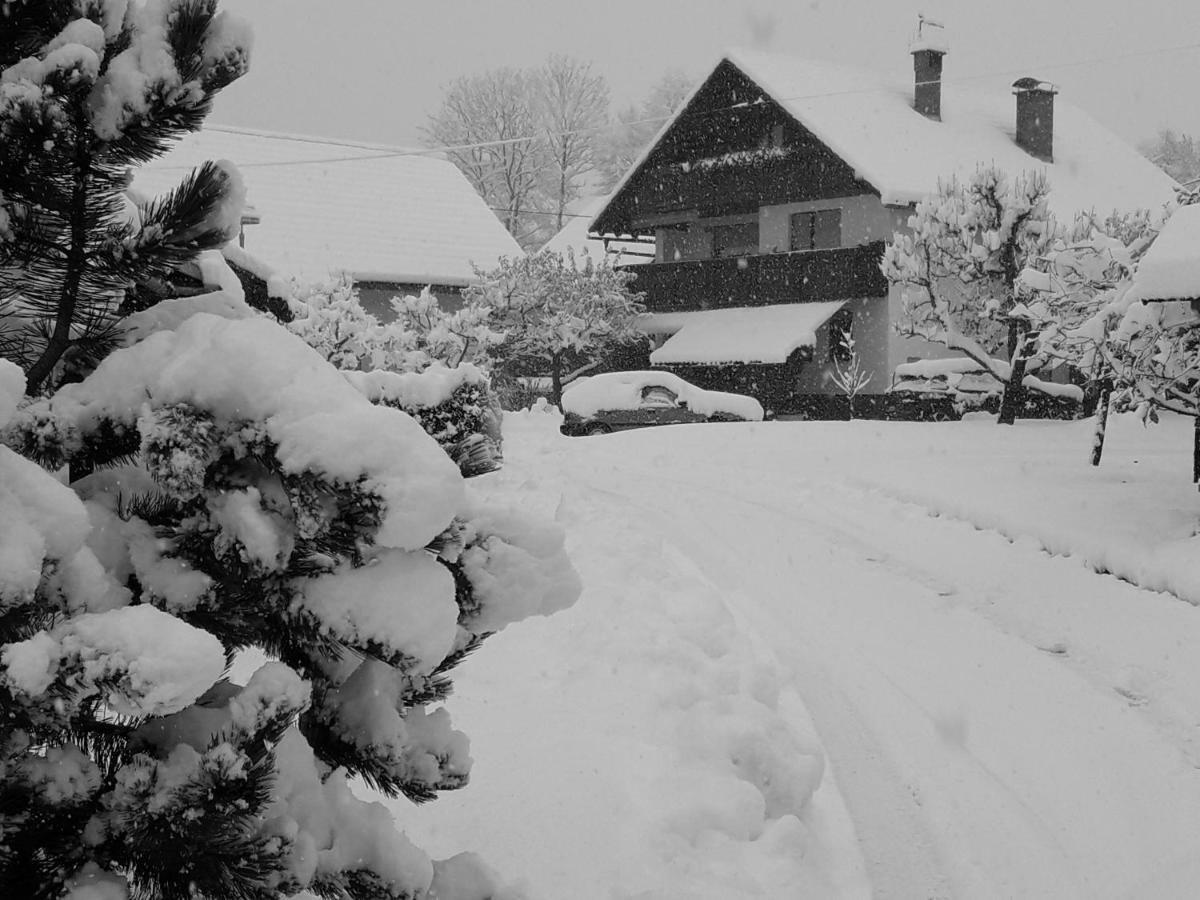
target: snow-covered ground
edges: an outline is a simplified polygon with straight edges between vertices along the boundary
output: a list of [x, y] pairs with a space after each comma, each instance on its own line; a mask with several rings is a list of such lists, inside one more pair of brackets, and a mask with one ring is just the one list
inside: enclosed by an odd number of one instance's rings
[[476, 849], [530, 898], [681, 900], [715, 898], [1183, 898], [1200, 891], [1200, 613], [1200, 496], [1190, 482], [1191, 424], [1174, 418], [1148, 429], [1128, 416], [1111, 422], [1103, 466], [1089, 467], [1090, 423], [1025, 422], [999, 429], [988, 417], [956, 423], [780, 422], [679, 426], [590, 438], [561, 438], [555, 414], [529, 413], [506, 417], [506, 468], [476, 481], [479, 488], [560, 520], [586, 589], [576, 607], [495, 636], [457, 671], [456, 725], [473, 737], [473, 783], [425, 807], [390, 804], [411, 838], [439, 857]]

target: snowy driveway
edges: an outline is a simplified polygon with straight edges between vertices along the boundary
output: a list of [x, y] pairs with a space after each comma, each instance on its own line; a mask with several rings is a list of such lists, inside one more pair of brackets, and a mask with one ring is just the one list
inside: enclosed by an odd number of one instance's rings
[[[1169, 429], [1148, 436], [1118, 429], [1100, 471], [1066, 461], [1087, 447], [1082, 423], [996, 432], [977, 423], [908, 427], [834, 423], [687, 426], [565, 442], [532, 417], [515, 423], [503, 494], [554, 497], [587, 589], [566, 638], [610, 628], [605, 638], [563, 649], [563, 669], [555, 674], [552, 653], [541, 672], [569, 718], [572, 690], [609, 719], [593, 740], [619, 742], [678, 705], [670, 691], [646, 706], [604, 700], [605, 682], [577, 674], [580, 666], [631, 663], [643, 608], [611, 606], [641, 580], [637, 601], [668, 609], [686, 596], [704, 595], [708, 619], [691, 607], [644, 625], [692, 630], [700, 647], [729, 631], [745, 643], [775, 692], [798, 700], [768, 704], [802, 748], [814, 730], [828, 760], [822, 786], [800, 819], [807, 831], [789, 844], [768, 828], [743, 835], [741, 850], [729, 851], [738, 827], [696, 801], [673, 800], [658, 780], [648, 797], [676, 808], [675, 820], [619, 801], [620, 787], [590, 802], [579, 830], [625, 854], [653, 898], [710, 896], [694, 884], [722, 884], [713, 896], [781, 898], [797, 896], [1131, 898], [1193, 896], [1200, 878], [1200, 617], [1189, 603], [1096, 572], [1118, 559], [1133, 580], [1187, 582], [1186, 550], [1195, 497], [1175, 474], [1187, 465]], [[634, 885], [582, 859], [547, 878], [534, 854], [476, 828], [466, 841], [505, 873], [524, 873], [531, 896], [635, 897]], [[461, 802], [504, 803], [505, 784], [486, 785], [487, 732], [502, 730], [499, 691], [481, 704], [492, 712], [466, 724], [481, 762]], [[639, 745], [647, 758], [681, 752], [677, 730]], [[566, 845], [570, 828], [547, 806], [545, 830]], [[463, 677], [455, 703], [467, 706], [487, 687]], [[665, 677], [661, 661], [638, 659], [642, 679]], [[433, 830], [453, 846], [453, 811]], [[514, 740], [506, 766], [532, 762]], [[657, 829], [678, 839], [647, 852]], [[538, 765], [568, 784], [549, 753]], [[727, 663], [736, 656], [724, 646], [707, 654]], [[722, 834], [726, 852], [714, 852], [710, 832]], [[743, 873], [721, 881], [721, 867], [733, 864]], [[680, 817], [702, 820], [691, 829], [678, 827]], [[539, 635], [553, 640], [558, 616]], [[1122, 492], [1141, 477], [1137, 496]], [[703, 787], [681, 779], [680, 792]]]

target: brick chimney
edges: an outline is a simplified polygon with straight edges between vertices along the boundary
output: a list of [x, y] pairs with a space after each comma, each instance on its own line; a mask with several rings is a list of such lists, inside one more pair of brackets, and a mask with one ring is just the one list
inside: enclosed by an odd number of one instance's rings
[[941, 79], [943, 58], [947, 50], [943, 25], [919, 15], [917, 34], [911, 39], [909, 48], [914, 60], [914, 109], [931, 120], [941, 121]]
[[1029, 154], [1047, 163], [1053, 163], [1053, 127], [1054, 97], [1057, 91], [1052, 84], [1027, 77], [1013, 82], [1013, 92], [1016, 97], [1016, 143]]

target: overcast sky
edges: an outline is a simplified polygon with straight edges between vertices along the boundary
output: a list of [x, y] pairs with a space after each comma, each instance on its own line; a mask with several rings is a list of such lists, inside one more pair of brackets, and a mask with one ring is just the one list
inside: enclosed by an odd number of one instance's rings
[[950, 46], [943, 77], [1003, 92], [1017, 76], [1031, 75], [1058, 84], [1061, 99], [1082, 107], [1131, 143], [1151, 136], [1162, 126], [1200, 136], [1200, 2], [1193, 0], [765, 0], [600, 0], [586, 4], [559, 0], [222, 0], [222, 6], [247, 18], [255, 25], [255, 52], [251, 72], [220, 96], [210, 122], [404, 146], [418, 144], [420, 127], [450, 80], [494, 67], [536, 65], [555, 52], [588, 61], [608, 79], [617, 106], [638, 100], [667, 69], [676, 68], [701, 78], [726, 48], [758, 46], [912, 77], [906, 44], [920, 10], [945, 22]]

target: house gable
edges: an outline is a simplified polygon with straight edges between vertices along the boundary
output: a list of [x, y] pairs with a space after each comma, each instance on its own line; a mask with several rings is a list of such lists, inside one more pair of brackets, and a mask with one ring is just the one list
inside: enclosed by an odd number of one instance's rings
[[763, 206], [838, 198], [878, 192], [749, 77], [729, 60], [723, 60], [662, 132], [648, 152], [619, 187], [593, 224], [594, 233], [647, 234], [659, 225], [704, 218], [756, 213]]

